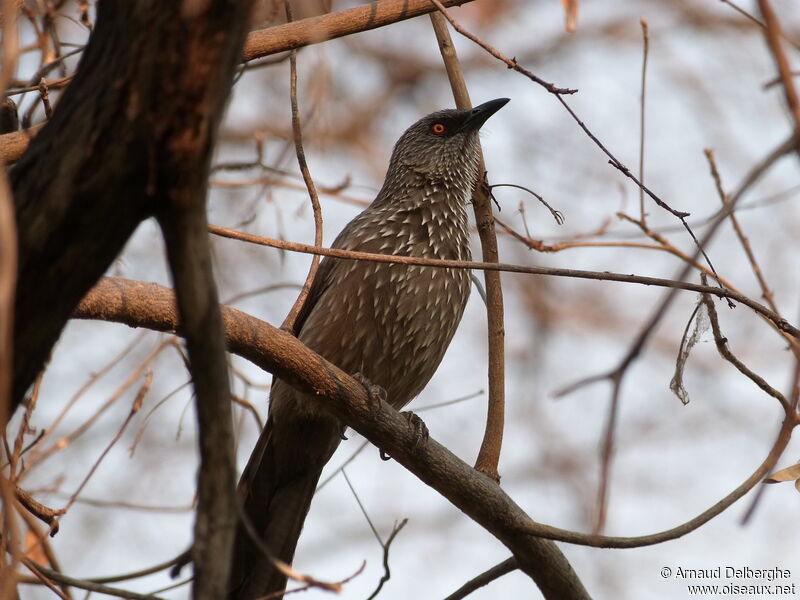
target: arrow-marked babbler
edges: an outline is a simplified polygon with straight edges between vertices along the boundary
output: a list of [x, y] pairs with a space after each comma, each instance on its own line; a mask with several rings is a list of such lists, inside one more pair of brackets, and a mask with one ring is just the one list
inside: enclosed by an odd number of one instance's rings
[[[322, 259], [307, 300], [295, 324], [298, 340], [346, 372], [358, 375], [385, 390], [387, 401], [398, 410], [418, 395], [436, 371], [461, 319], [471, 290], [468, 270], [369, 262], [328, 257]], [[363, 252], [467, 261], [471, 260], [466, 207], [478, 178], [478, 131], [486, 120], [509, 101], [503, 97], [468, 110], [442, 110], [426, 116], [407, 129], [395, 146], [383, 185], [373, 203], [341, 230], [332, 247]], [[322, 469], [341, 441], [345, 425], [319, 407], [317, 402], [276, 378], [271, 389], [268, 419], [241, 478], [238, 491], [244, 514], [274, 558], [290, 563]], [[241, 523], [237, 530], [230, 586], [230, 599], [249, 600], [284, 589], [287, 580], [253, 542]]]

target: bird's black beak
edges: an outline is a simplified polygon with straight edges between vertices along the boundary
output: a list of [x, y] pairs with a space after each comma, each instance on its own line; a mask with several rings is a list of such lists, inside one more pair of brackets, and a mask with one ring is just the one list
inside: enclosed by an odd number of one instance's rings
[[462, 125], [462, 129], [477, 131], [492, 115], [509, 102], [509, 98], [501, 98], [489, 101], [473, 108], [468, 111], [466, 119]]

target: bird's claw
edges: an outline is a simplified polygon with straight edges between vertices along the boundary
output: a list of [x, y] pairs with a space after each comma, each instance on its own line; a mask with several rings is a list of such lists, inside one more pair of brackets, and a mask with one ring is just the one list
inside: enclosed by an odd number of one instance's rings
[[[366, 391], [370, 409], [376, 410], [376, 409], [380, 408], [381, 402], [387, 402], [387, 394], [384, 388], [373, 383], [361, 373], [357, 372], [351, 376], [362, 385]], [[379, 449], [379, 455], [382, 461], [387, 461], [392, 458], [381, 449]]]
[[429, 431], [423, 420], [417, 415], [411, 411], [405, 411], [400, 413], [408, 422], [410, 426], [414, 429], [414, 440], [413, 449], [416, 450], [422, 442], [426, 442], [429, 438]]
[[[412, 450], [417, 450], [421, 444], [429, 439], [429, 431], [423, 420], [417, 415], [410, 411], [405, 411], [400, 413], [414, 430], [414, 440], [412, 446]], [[384, 450], [379, 449], [380, 458], [385, 461], [392, 459]]]
[[382, 402], [387, 402], [387, 394], [384, 388], [371, 382], [362, 374], [359, 372], [352, 375], [353, 378], [363, 386], [367, 394], [370, 404], [370, 408], [378, 408]]

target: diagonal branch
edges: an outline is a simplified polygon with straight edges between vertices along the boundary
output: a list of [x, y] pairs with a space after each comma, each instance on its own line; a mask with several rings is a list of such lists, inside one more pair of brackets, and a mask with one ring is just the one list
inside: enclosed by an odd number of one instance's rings
[[[363, 435], [426, 483], [433, 487], [507, 546], [518, 559], [521, 569], [535, 580], [547, 599], [582, 599], [588, 597], [579, 579], [554, 543], [530, 535], [524, 528], [531, 520], [503, 491], [492, 479], [476, 471], [431, 438], [421, 443], [414, 428], [407, 419], [385, 402], [369, 398], [363, 385], [306, 347], [292, 335], [242, 312], [228, 307], [221, 307], [229, 351], [240, 355], [306, 393], [323, 408]], [[173, 293], [161, 286], [114, 278], [102, 280], [84, 300], [75, 315], [79, 318], [95, 318], [173, 332], [179, 329]]]
[[558, 88], [519, 66], [516, 60], [508, 57], [461, 26], [450, 14], [440, 0], [430, 0], [457, 31], [481, 47], [494, 57], [503, 62], [510, 68], [524, 75], [553, 94], [576, 123], [595, 144], [608, 158], [611, 165], [631, 180], [661, 208], [679, 219], [681, 223], [692, 239], [703, 257], [716, 277], [716, 272], [710, 260], [705, 251], [704, 246], [697, 238], [686, 220], [690, 213], [674, 209], [651, 190], [622, 163], [597, 137], [578, 116], [566, 101], [564, 95], [573, 93], [578, 90], [573, 90]]
[[516, 558], [512, 557], [492, 567], [479, 575], [468, 581], [457, 590], [447, 596], [444, 600], [461, 600], [473, 592], [499, 578], [518, 569], [518, 564]]
[[753, 371], [734, 355], [728, 347], [728, 340], [722, 335], [718, 317], [713, 301], [709, 296], [704, 294], [702, 298], [708, 312], [716, 347], [721, 356], [730, 363], [745, 376], [752, 381], [767, 394], [778, 400], [787, 414], [791, 413], [792, 409], [783, 394], [774, 388], [762, 377]]
[[[767, 456], [752, 474], [726, 496], [692, 519], [668, 530], [640, 536], [601, 536], [571, 531], [535, 522], [491, 479], [473, 469], [431, 438], [419, 443], [417, 432], [401, 414], [384, 403], [375, 404], [360, 383], [308, 349], [292, 335], [236, 309], [221, 307], [229, 351], [243, 357], [302, 391], [387, 453], [505, 544], [516, 556], [522, 569], [540, 583], [550, 575], [545, 587], [563, 592], [558, 598], [583, 597], [570, 586], [577, 581], [556, 546], [542, 545], [542, 538], [593, 547], [632, 548], [656, 544], [681, 537], [700, 527], [724, 511], [761, 481], [787, 446], [793, 430], [800, 422], [796, 415], [786, 416]], [[74, 316], [83, 319], [97, 319], [174, 333], [178, 325], [172, 292], [163, 286], [115, 278], [108, 278], [101, 281], [83, 301]]]
[[[352, 8], [252, 32], [247, 37], [242, 58], [247, 61], [274, 54], [385, 26], [432, 12], [437, 9], [427, 0], [381, 0]], [[460, 6], [473, 0], [443, 0], [446, 7]]]
[[781, 42], [783, 35], [780, 24], [771, 5], [768, 0], [757, 0], [765, 23], [765, 35], [780, 75], [787, 104], [792, 116], [796, 133], [800, 135], [800, 101], [794, 84], [792, 72], [786, 55]]

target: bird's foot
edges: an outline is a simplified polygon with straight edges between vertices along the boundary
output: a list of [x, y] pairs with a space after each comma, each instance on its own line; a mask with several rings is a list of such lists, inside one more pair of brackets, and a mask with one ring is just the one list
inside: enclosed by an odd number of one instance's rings
[[[423, 420], [417, 415], [411, 411], [404, 411], [400, 413], [407, 421], [414, 431], [414, 440], [412, 446], [412, 450], [417, 450], [421, 444], [429, 439], [429, 431]], [[380, 450], [380, 459], [387, 461], [392, 458], [382, 450]]]
[[[367, 393], [370, 408], [374, 410], [379, 408], [382, 401], [387, 401], [387, 393], [382, 387], [372, 383], [364, 375], [358, 372], [351, 376], [364, 387]], [[392, 458], [381, 449], [379, 449], [379, 455], [382, 461], [387, 461]]]
[[362, 374], [359, 372], [352, 375], [353, 378], [363, 386], [367, 394], [371, 409], [372, 408], [378, 408], [382, 402], [387, 401], [387, 394], [384, 388], [371, 382]]
[[405, 411], [400, 413], [408, 422], [410, 426], [414, 429], [414, 438], [413, 449], [416, 450], [422, 442], [426, 442], [429, 438], [429, 431], [423, 420], [417, 415], [411, 411]]

